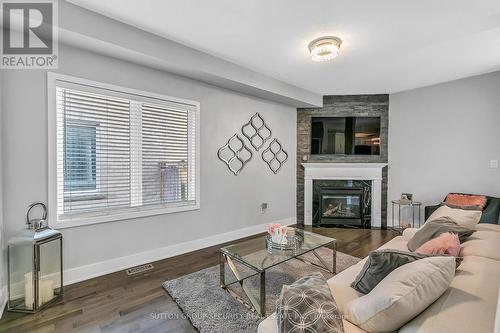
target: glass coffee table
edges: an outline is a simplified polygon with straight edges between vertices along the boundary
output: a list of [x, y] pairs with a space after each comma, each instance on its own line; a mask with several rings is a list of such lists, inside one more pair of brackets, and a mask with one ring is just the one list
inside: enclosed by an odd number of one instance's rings
[[[334, 274], [336, 273], [336, 240], [331, 238], [299, 229], [289, 228], [301, 240], [293, 250], [281, 250], [273, 248], [271, 253], [268, 251], [267, 240], [267, 234], [259, 237], [229, 245], [221, 248], [219, 260], [220, 268], [220, 286], [227, 291], [239, 301], [255, 310], [261, 316], [265, 316], [265, 306], [266, 302], [265, 291], [265, 276], [266, 270], [270, 268], [292, 259], [297, 259], [325, 270]], [[257, 275], [260, 275], [260, 287], [258, 300], [252, 293], [246, 285], [246, 280]], [[326, 246], [332, 248], [333, 264], [330, 268], [325, 261], [315, 250]], [[240, 285], [249, 302], [241, 298], [230, 286], [237, 283]], [[254, 273], [243, 277], [234, 262], [244, 265]], [[236, 280], [230, 283], [226, 284], [225, 279], [226, 265], [230, 269]], [[308, 261], [299, 257], [307, 253], [313, 253], [318, 260], [319, 264]]]

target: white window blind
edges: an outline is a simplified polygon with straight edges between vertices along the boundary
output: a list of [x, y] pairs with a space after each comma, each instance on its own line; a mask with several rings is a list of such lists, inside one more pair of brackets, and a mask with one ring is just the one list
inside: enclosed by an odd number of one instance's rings
[[197, 103], [165, 99], [120, 90], [119, 87], [103, 88], [71, 82], [56, 80], [54, 88], [55, 92], [57, 171], [57, 215], [58, 222], [79, 219], [102, 221], [168, 212], [177, 211], [199, 206], [197, 164], [197, 123], [199, 108]]

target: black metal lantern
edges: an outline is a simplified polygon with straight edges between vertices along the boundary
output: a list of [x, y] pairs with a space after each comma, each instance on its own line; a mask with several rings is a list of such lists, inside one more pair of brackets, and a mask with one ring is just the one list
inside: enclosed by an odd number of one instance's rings
[[[62, 246], [62, 235], [59, 231], [49, 228], [47, 224], [47, 209], [43, 203], [35, 203], [29, 206], [26, 216], [27, 228], [11, 239], [8, 244], [8, 286], [9, 290], [8, 311], [33, 313], [55, 301], [62, 295], [63, 289]], [[43, 216], [39, 219], [30, 219], [30, 211], [37, 206], [43, 207]]]

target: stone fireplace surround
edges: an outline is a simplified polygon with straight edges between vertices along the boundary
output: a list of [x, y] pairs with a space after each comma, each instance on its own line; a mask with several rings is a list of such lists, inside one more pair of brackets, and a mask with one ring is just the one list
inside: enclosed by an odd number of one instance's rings
[[[323, 107], [317, 108], [297, 108], [297, 155], [296, 163], [297, 177], [297, 224], [304, 224], [304, 208], [305, 181], [304, 176], [305, 170], [302, 163], [322, 163], [335, 165], [341, 163], [352, 164], [388, 163], [388, 136], [389, 114], [389, 95], [385, 94], [377, 95], [329, 95], [323, 97]], [[311, 131], [311, 117], [315, 116], [327, 117], [330, 116], [375, 116], [381, 118], [380, 149], [380, 155], [371, 155], [367, 156], [359, 155], [310, 155]], [[382, 169], [382, 179], [381, 183], [382, 193], [382, 198], [381, 227], [386, 229], [387, 223], [387, 190], [388, 168], [387, 166]]]
[[384, 163], [302, 163], [304, 170], [304, 225], [312, 225], [313, 219], [313, 180], [360, 180], [371, 181], [372, 186], [371, 205], [371, 227], [382, 227], [382, 170], [388, 164]]

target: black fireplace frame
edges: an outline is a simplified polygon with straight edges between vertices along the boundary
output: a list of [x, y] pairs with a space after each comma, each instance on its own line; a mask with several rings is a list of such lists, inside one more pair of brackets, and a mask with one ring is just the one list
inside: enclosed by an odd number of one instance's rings
[[[321, 224], [332, 224], [331, 221], [335, 224], [350, 225], [361, 227], [363, 223], [363, 204], [364, 200], [363, 195], [363, 187], [344, 187], [340, 188], [332, 187], [321, 187], [319, 194], [319, 218]], [[322, 216], [323, 208], [323, 195], [333, 195], [333, 194], [337, 195], [354, 196], [359, 196], [360, 202], [359, 213], [359, 217], [326, 217]]]
[[[313, 226], [326, 227], [341, 227], [358, 228], [371, 229], [371, 211], [372, 189], [372, 182], [369, 180], [313, 180]], [[337, 191], [346, 193], [356, 191], [355, 195], [358, 195], [358, 191], [362, 191], [361, 198], [361, 215], [359, 219], [353, 218], [322, 218], [321, 195], [322, 192], [330, 192], [332, 191]]]

